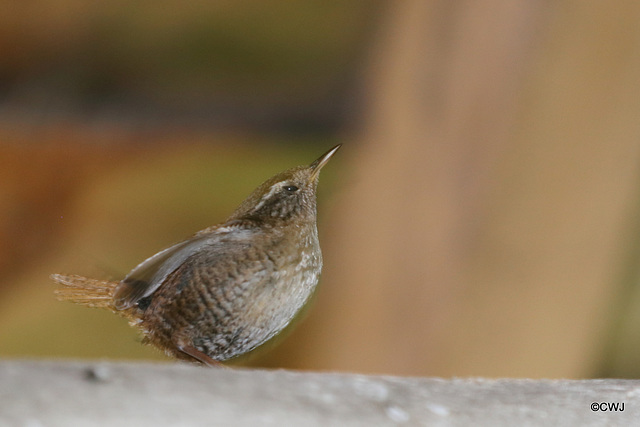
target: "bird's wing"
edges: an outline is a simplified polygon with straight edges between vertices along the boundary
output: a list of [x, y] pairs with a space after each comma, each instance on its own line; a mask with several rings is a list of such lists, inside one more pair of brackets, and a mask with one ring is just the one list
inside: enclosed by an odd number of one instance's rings
[[159, 288], [166, 278], [191, 256], [208, 246], [245, 244], [251, 241], [251, 236], [255, 233], [250, 229], [242, 229], [234, 227], [223, 227], [213, 232], [201, 234], [199, 233], [189, 239], [169, 247], [148, 258], [137, 266], [121, 281], [114, 294], [114, 303], [117, 309], [124, 309], [134, 306], [140, 299], [150, 295]]

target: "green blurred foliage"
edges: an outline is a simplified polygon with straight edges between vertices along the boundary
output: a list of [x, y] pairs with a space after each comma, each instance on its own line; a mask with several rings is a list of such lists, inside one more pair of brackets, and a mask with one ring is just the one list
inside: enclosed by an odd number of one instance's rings
[[[377, 1], [310, 1], [306, 2], [245, 0], [240, 2], [223, 1], [93, 2], [38, 0], [34, 2], [4, 2], [0, 22], [0, 53], [3, 65], [0, 77], [8, 86], [10, 96], [37, 96], [52, 90], [56, 95], [89, 101], [97, 99], [117, 100], [123, 97], [145, 97], [156, 102], [175, 102], [186, 99], [209, 99], [214, 96], [275, 102], [279, 99], [303, 100], [325, 96], [341, 85], [345, 75], [361, 57], [363, 39], [369, 28]], [[23, 87], [31, 88], [24, 94]]]

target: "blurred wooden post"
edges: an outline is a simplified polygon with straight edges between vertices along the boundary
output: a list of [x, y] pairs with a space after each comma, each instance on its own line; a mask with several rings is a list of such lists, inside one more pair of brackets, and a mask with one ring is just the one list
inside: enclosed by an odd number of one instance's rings
[[159, 364], [1, 361], [0, 369], [0, 426], [138, 426], [297, 426], [395, 426], [400, 425], [501, 426], [594, 425], [628, 426], [640, 424], [640, 395], [637, 381], [612, 380], [554, 381], [462, 379], [410, 378], [270, 371], [211, 369], [173, 364]]
[[324, 244], [326, 267], [318, 300], [311, 317], [278, 352], [292, 367], [417, 375], [470, 375], [548, 377], [582, 377], [592, 372], [618, 272], [620, 255], [628, 243], [623, 232], [635, 194], [640, 154], [640, 100], [639, 3], [602, 3], [487, 0], [476, 2], [421, 1], [391, 2], [369, 75], [370, 106], [361, 143], [345, 146], [344, 192], [336, 209], [324, 222], [333, 232]]

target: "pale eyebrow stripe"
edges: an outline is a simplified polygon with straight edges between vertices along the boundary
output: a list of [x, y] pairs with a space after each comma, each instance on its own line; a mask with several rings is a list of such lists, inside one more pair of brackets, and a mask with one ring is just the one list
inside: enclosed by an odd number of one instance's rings
[[291, 183], [287, 180], [283, 181], [280, 181], [272, 185], [268, 193], [266, 193], [256, 205], [252, 211], [253, 212], [254, 212], [260, 209], [268, 199], [270, 199], [276, 192], [280, 190], [280, 185], [286, 183]]

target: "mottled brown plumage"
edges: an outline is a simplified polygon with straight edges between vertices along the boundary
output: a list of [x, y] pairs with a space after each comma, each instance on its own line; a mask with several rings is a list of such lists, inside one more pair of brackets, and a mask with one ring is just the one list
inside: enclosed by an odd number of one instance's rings
[[139, 264], [120, 282], [103, 281], [76, 276], [52, 275], [53, 280], [64, 286], [55, 291], [59, 298], [89, 306], [106, 308], [126, 317], [144, 334], [145, 341], [180, 359], [195, 360], [211, 365], [243, 355], [264, 343], [284, 329], [309, 299], [317, 284], [322, 266], [322, 258], [316, 228], [316, 189], [320, 170], [338, 149], [339, 144], [310, 165], [290, 169], [271, 178], [255, 190], [224, 223], [201, 231], [190, 238], [162, 251]]

